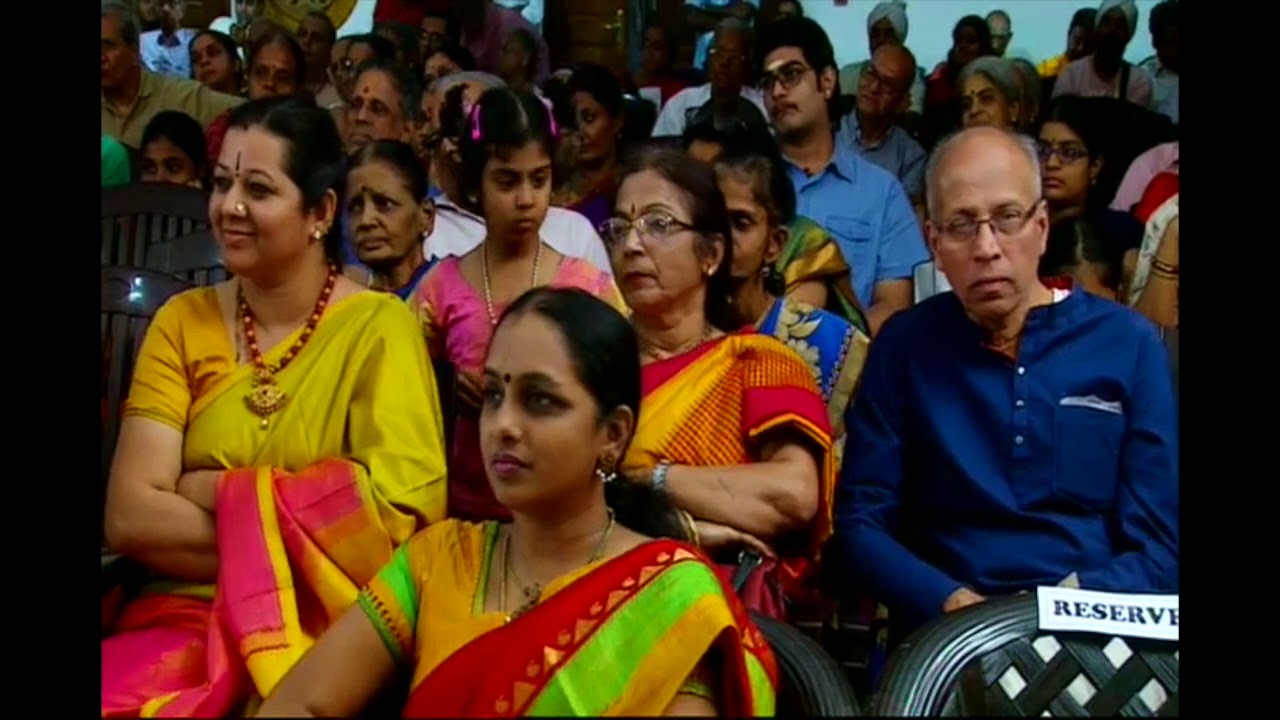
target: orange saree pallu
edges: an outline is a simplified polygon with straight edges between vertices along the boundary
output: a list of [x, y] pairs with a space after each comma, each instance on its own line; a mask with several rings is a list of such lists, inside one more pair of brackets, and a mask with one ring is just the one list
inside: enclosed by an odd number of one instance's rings
[[805, 596], [822, 546], [832, 532], [832, 513], [835, 479], [832, 431], [826, 408], [812, 371], [800, 357], [774, 338], [748, 332], [721, 338], [682, 355], [642, 366], [642, 405], [636, 433], [623, 464], [623, 471], [647, 470], [664, 459], [673, 464], [704, 467], [746, 465], [756, 461], [756, 445], [762, 435], [785, 427], [796, 431], [819, 449], [819, 508], [804, 543], [794, 552], [782, 552], [774, 572], [786, 597]]
[[343, 460], [325, 460], [294, 474], [265, 467], [226, 471], [219, 482], [216, 505], [219, 570], [216, 591], [172, 589], [145, 594], [125, 608], [112, 636], [102, 642], [103, 717], [219, 717], [242, 712], [252, 697], [265, 697], [329, 624], [355, 603], [359, 589], [392, 557], [393, 539], [385, 530], [363, 466]]
[[[708, 683], [721, 713], [732, 718], [774, 714], [777, 666], [766, 641], [699, 551], [670, 540], [656, 540], [640, 546], [593, 569], [514, 620], [473, 639], [431, 671], [413, 688], [404, 717], [464, 717], [661, 715], [702, 661]], [[715, 649], [708, 663], [702, 659]]]

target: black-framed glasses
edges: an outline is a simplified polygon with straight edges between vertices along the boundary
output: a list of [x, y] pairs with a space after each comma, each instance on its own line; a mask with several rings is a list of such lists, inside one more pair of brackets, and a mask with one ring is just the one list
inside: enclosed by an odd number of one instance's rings
[[874, 66], [869, 63], [862, 70], [858, 78], [860, 83], [866, 86], [868, 90], [874, 94], [881, 95], [886, 95], [904, 92], [905, 89], [895, 85], [876, 70]]
[[789, 90], [795, 87], [810, 69], [807, 65], [797, 61], [789, 63], [775, 71], [765, 71], [761, 76], [757, 84], [760, 91], [766, 94], [772, 93], [775, 83], [780, 83], [785, 90]]
[[677, 219], [668, 213], [660, 211], [653, 211], [641, 215], [633, 220], [616, 217], [607, 219], [599, 225], [598, 232], [607, 249], [613, 251], [624, 246], [633, 227], [641, 241], [647, 244], [651, 244], [664, 241], [680, 231], [696, 231], [695, 226]]
[[976, 239], [982, 226], [988, 224], [997, 236], [1005, 238], [1015, 235], [1023, 230], [1034, 216], [1044, 199], [1041, 198], [1032, 203], [1029, 208], [1008, 207], [1002, 208], [986, 218], [964, 216], [951, 219], [942, 225], [942, 234], [945, 238], [962, 242], [970, 242]]
[[1064, 164], [1072, 164], [1088, 157], [1089, 153], [1086, 149], [1077, 145], [1057, 145], [1037, 140], [1037, 152], [1041, 162], [1046, 163], [1056, 154]]

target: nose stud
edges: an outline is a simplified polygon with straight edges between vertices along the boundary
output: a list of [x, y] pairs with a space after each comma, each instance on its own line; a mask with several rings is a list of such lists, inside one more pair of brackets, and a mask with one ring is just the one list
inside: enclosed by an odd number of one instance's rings
[[247, 215], [247, 207], [243, 202], [239, 202], [234, 205], [234, 210], [236, 214], [243, 217]]

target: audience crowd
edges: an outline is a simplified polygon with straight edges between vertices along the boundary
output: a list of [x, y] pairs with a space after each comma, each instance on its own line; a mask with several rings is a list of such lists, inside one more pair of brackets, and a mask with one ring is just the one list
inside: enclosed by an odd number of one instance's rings
[[[1176, 382], [1166, 341], [1178, 330], [1178, 0], [1158, 2], [1143, 23], [1133, 0], [1105, 0], [1072, 16], [1062, 54], [1035, 64], [1011, 46], [1017, 8], [957, 19], [945, 62], [923, 69], [910, 48], [905, 2], [879, 2], [865, 18], [871, 56], [840, 68], [828, 33], [794, 1], [690, 0], [683, 28], [645, 22], [634, 73], [585, 62], [559, 66], [535, 24], [494, 1], [380, 2], [371, 33], [339, 37], [324, 11], [289, 20], [260, 1], [238, 0], [230, 32], [183, 27], [183, 0], [102, 1], [102, 185], [181, 184], [208, 194], [209, 226], [230, 280], [173, 295], [153, 317], [140, 344], [106, 485], [105, 544], [146, 573], [140, 589], [106, 597], [102, 650], [103, 716], [355, 716], [390, 702], [407, 715], [773, 715], [779, 664], [748, 612], [789, 622], [840, 615], [888, 625], [877, 658], [929, 620], [990, 599], [1051, 585], [1132, 593], [1178, 593], [1178, 456]], [[1136, 33], [1149, 32], [1157, 56], [1134, 65], [1123, 58]]]

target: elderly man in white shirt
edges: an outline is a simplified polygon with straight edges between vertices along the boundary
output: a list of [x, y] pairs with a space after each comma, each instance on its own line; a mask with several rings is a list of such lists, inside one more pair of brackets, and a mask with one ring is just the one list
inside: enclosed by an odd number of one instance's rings
[[759, 111], [759, 120], [766, 125], [768, 116], [760, 90], [745, 84], [748, 74], [748, 64], [751, 60], [751, 44], [749, 26], [734, 17], [720, 21], [709, 54], [708, 83], [682, 90], [670, 99], [659, 114], [652, 131], [652, 137], [669, 137], [682, 135], [691, 118], [701, 110], [712, 118], [738, 116], [753, 109]]

